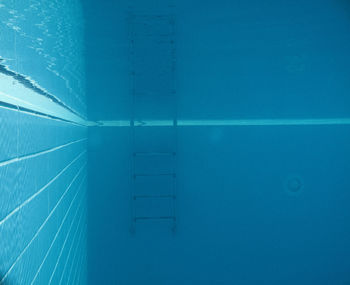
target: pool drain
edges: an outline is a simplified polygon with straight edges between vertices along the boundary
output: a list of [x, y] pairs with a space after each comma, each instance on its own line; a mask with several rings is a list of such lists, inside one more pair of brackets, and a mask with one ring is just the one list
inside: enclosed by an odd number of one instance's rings
[[286, 191], [291, 194], [295, 195], [299, 193], [300, 193], [303, 188], [303, 183], [302, 179], [298, 176], [289, 176], [286, 181], [285, 186]]

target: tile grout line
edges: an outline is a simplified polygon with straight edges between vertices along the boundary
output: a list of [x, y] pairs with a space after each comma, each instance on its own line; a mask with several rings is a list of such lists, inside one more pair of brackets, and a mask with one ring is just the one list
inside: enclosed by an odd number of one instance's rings
[[34, 153], [21, 156], [13, 158], [0, 162], [0, 167], [4, 166], [21, 161], [33, 158], [58, 150], [71, 145], [77, 143], [87, 140], [87, 138], [82, 138], [84, 139], [81, 139], [64, 144], [54, 147], [49, 149]]
[[[72, 280], [69, 278], [74, 274], [73, 277], [72, 282], [71, 284], [76, 285], [80, 283], [75, 282], [77, 278], [77, 274], [78, 276], [81, 270], [82, 266], [82, 265], [84, 261], [84, 253], [80, 255], [79, 255], [78, 259], [75, 264], [75, 269], [74, 273], [73, 273], [70, 273], [68, 281]], [[82, 249], [82, 245], [80, 243], [80, 249]], [[70, 284], [69, 282], [67, 283]], [[73, 266], [72, 267], [73, 269]]]
[[[49, 281], [49, 285], [51, 284], [53, 277], [55, 274], [60, 260], [64, 249], [65, 249], [66, 243], [68, 241], [68, 237], [70, 234], [72, 228], [73, 222], [67, 234], [62, 247], [61, 248], [60, 253], [55, 264], [55, 266], [51, 274]], [[74, 239], [75, 237], [77, 232], [80, 226], [80, 224], [84, 215], [82, 213], [79, 219], [78, 224], [78, 225], [75, 232], [73, 236]]]
[[1, 226], [11, 217], [23, 207], [25, 206], [40, 194], [46, 189], [56, 180], [76, 161], [84, 154], [87, 152], [85, 151], [83, 151], [71, 162], [63, 169], [52, 179], [43, 187], [33, 195], [27, 199], [13, 210], [4, 218], [0, 221], [0, 226]]
[[59, 200], [56, 204], [54, 208], [53, 208], [48, 216], [45, 220], [41, 225], [35, 234], [14, 262], [7, 271], [6, 273], [0, 281], [0, 284], [5, 281], [5, 280], [11, 272], [18, 261], [23, 255], [39, 234], [40, 232], [46, 224], [47, 222], [51, 217], [61, 202], [63, 198], [66, 194], [75, 180], [81, 172], [86, 166], [86, 164], [84, 164], [80, 169], [76, 175], [73, 179], [69, 186], [67, 187], [65, 191], [61, 196]]
[[[81, 239], [85, 238], [84, 237], [84, 234], [82, 234], [79, 239], [79, 243], [76, 247], [75, 253], [74, 253], [72, 261], [72, 264], [69, 271], [68, 277], [67, 284], [70, 284], [71, 277], [72, 275], [72, 271], [74, 267], [79, 261], [79, 257], [78, 255], [78, 260], [75, 258], [77, 258], [77, 254], [81, 249]], [[83, 227], [82, 233], [86, 233], [85, 227]]]
[[[29, 284], [33, 285], [42, 268], [47, 258], [47, 257], [51, 251], [52, 248], [66, 220], [74, 202], [80, 191], [81, 187], [85, 181], [86, 177], [86, 174], [78, 187], [73, 199], [71, 200], [70, 205], [64, 216], [60, 225], [51, 243], [49, 248], [46, 253], [44, 258], [37, 271], [31, 283]], [[81, 205], [81, 203], [80, 203], [77, 208], [76, 213], [77, 213]], [[73, 215], [76, 216], [76, 215], [77, 214]]]
[[[63, 282], [62, 281], [66, 268], [68, 260], [70, 260], [70, 256], [72, 248], [73, 248], [73, 244], [75, 243], [75, 237], [77, 236], [74, 236], [74, 240], [73, 238], [72, 243], [69, 250], [67, 259], [66, 260], [61, 277], [59, 283], [59, 285]], [[79, 234], [78, 240], [80, 240], [81, 237], [83, 232], [84, 232], [84, 227], [82, 227]]]

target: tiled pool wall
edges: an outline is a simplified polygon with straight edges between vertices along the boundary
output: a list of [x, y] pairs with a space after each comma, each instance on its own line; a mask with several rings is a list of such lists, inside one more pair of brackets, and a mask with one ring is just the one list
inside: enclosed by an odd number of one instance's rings
[[[45, 111], [39, 112], [37, 102], [43, 102], [40, 108], [44, 111], [46, 103], [52, 107], [56, 102], [59, 110], [66, 109], [67, 113], [72, 112], [77, 116], [84, 118], [86, 114], [83, 73], [84, 65], [82, 54], [83, 33], [82, 28], [82, 14], [79, 1], [9, 1], [0, 3], [1, 41], [0, 53], [1, 77], [0, 94], [2, 99], [0, 103], [0, 284], [86, 284], [86, 263], [87, 257], [86, 246], [87, 220], [86, 199], [87, 177], [87, 127], [61, 118], [60, 113], [55, 114], [54, 107], [48, 115]], [[20, 106], [23, 102], [18, 99], [19, 95], [33, 104], [33, 108]], [[39, 100], [32, 101], [23, 95], [23, 90], [29, 93]], [[18, 100], [18, 104], [8, 103]]]

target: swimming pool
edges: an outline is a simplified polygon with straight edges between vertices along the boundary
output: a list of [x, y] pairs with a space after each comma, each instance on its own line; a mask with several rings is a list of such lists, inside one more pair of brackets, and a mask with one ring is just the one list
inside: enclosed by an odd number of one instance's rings
[[350, 102], [349, 92], [350, 4], [340, 0], [302, 1], [227, 1], [175, 1], [171, 0], [97, 1], [2, 0], [0, 4], [0, 224], [0, 284], [150, 284], [154, 285], [187, 284], [291, 284], [349, 284], [350, 266], [349, 156]]

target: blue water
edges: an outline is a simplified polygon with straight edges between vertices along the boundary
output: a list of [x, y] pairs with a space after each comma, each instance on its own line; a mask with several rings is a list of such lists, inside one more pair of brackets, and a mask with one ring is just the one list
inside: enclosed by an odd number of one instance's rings
[[276, 1], [240, 0], [194, 1], [170, 0], [96, 1], [2, 0], [0, 4], [0, 191], [0, 284], [51, 284], [190, 285], [194, 284], [247, 285], [341, 285], [350, 284], [350, 178], [350, 95], [350, 2], [343, 0]]
[[66, 1], [32, 0], [27, 1], [5, 0], [0, 3], [1, 38], [0, 55], [1, 63], [11, 70], [27, 77], [38, 84], [42, 88], [62, 101], [84, 117], [86, 112], [85, 91], [85, 59], [83, 55], [84, 45], [84, 34], [83, 13], [80, 0]]

